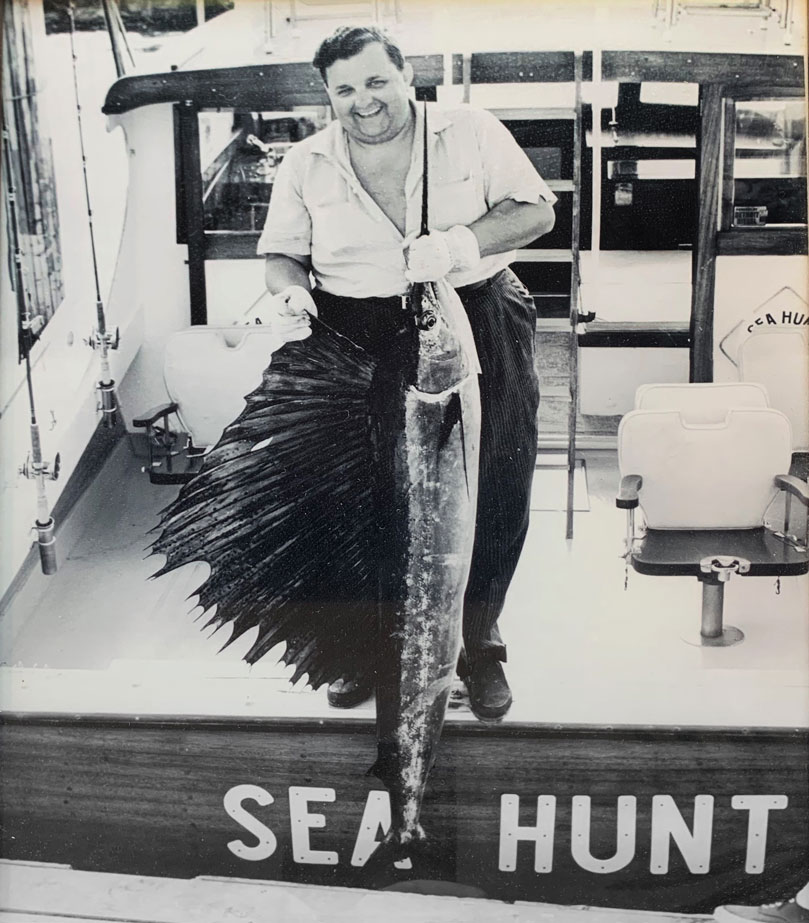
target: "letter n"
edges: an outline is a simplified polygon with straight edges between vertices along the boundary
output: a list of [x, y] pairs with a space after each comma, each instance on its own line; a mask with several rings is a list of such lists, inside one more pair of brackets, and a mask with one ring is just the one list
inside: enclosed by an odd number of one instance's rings
[[516, 871], [518, 841], [533, 841], [535, 845], [535, 871], [546, 873], [551, 871], [553, 858], [556, 800], [555, 796], [538, 796], [537, 801], [537, 822], [535, 826], [519, 826], [519, 796], [505, 793], [501, 799], [499, 866], [500, 871]]
[[693, 831], [689, 830], [685, 821], [672, 797], [668, 795], [658, 795], [653, 797], [652, 805], [650, 870], [652, 874], [667, 874], [669, 866], [670, 841], [674, 839], [690, 871], [695, 874], [708, 874], [710, 863], [714, 797], [709, 795], [697, 795], [694, 800]]

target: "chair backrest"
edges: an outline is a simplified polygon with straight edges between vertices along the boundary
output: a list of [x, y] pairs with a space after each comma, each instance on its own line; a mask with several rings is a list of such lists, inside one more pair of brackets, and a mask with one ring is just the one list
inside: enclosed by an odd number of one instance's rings
[[258, 386], [263, 372], [269, 364], [272, 353], [282, 345], [283, 339], [269, 326], [197, 326], [175, 333], [167, 339], [164, 362], [164, 380], [170, 398], [178, 404], [178, 416], [196, 448], [206, 448], [215, 445], [225, 427], [237, 417], [244, 407], [244, 397]]
[[769, 406], [767, 392], [761, 384], [753, 383], [732, 382], [728, 383], [661, 383], [642, 385], [636, 392], [635, 409], [654, 410], [679, 410], [686, 421], [693, 423], [723, 422], [728, 410], [734, 408], [765, 408]]
[[783, 413], [769, 408], [742, 408], [728, 410], [721, 422], [691, 423], [677, 410], [633, 410], [622, 419], [618, 434], [620, 471], [622, 476], [632, 474], [641, 475], [640, 503], [649, 529], [746, 529], [762, 526], [765, 511], [775, 495], [773, 476], [788, 472], [791, 455], [791, 435], [789, 422]]
[[759, 382], [766, 388], [771, 406], [780, 410], [789, 418], [792, 427], [793, 449], [797, 451], [809, 451], [809, 337], [800, 330], [773, 327], [769, 329], [765, 328], [750, 335], [739, 345], [738, 356], [739, 376], [743, 382]]

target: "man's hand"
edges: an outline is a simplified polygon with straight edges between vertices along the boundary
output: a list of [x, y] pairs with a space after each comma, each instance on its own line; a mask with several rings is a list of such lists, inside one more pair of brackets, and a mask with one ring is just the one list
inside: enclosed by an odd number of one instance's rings
[[476, 236], [469, 228], [462, 225], [455, 225], [447, 231], [431, 231], [426, 235], [405, 243], [408, 268], [404, 274], [410, 282], [432, 282], [442, 278], [450, 272], [468, 270], [474, 268], [480, 260], [480, 251]]
[[310, 315], [317, 316], [317, 309], [309, 291], [301, 286], [293, 285], [287, 287], [277, 294], [271, 297], [268, 307], [261, 312], [262, 322], [273, 326], [286, 341], [301, 340], [311, 335]]

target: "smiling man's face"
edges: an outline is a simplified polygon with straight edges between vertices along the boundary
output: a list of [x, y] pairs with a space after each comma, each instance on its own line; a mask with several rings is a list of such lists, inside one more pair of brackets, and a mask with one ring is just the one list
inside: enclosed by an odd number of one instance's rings
[[408, 91], [413, 75], [411, 67], [407, 62], [401, 72], [391, 60], [380, 42], [371, 42], [352, 58], [336, 60], [326, 71], [326, 88], [336, 116], [350, 137], [357, 141], [368, 144], [384, 143], [397, 136], [409, 122], [410, 114]]

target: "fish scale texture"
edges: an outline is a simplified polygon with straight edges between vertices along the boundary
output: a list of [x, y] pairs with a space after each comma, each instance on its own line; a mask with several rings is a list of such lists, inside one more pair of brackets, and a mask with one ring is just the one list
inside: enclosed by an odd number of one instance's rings
[[260, 386], [246, 397], [246, 407], [205, 458], [200, 473], [183, 487], [176, 500], [161, 513], [160, 536], [152, 545], [152, 553], [166, 555], [166, 561], [155, 577], [194, 561], [208, 562], [211, 575], [195, 590], [199, 606], [210, 615], [205, 627], [230, 625], [231, 634], [225, 646], [257, 626], [257, 638], [244, 658], [252, 664], [281, 641], [287, 645], [282, 661], [296, 666], [293, 682], [305, 674], [313, 687], [355, 674], [372, 656], [376, 633], [377, 555], [373, 452], [369, 404], [375, 361], [370, 355], [314, 318], [310, 338], [286, 344], [274, 354]]

